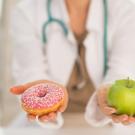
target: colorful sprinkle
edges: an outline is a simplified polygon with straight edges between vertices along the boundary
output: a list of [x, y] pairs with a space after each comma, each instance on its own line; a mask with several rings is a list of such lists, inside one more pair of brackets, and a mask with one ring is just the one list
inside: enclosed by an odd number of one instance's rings
[[26, 105], [27, 108], [36, 109], [48, 108], [51, 107], [56, 104], [64, 98], [64, 93], [63, 89], [58, 86], [58, 85], [50, 83], [42, 83], [37, 85], [36, 85], [28, 89], [22, 94], [22, 99], [21, 97], [22, 102]]

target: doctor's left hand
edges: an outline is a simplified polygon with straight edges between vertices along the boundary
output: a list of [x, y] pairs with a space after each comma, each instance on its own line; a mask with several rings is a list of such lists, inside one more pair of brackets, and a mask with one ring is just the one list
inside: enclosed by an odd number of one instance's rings
[[102, 112], [109, 117], [116, 123], [121, 123], [125, 125], [127, 125], [135, 122], [135, 117], [132, 117], [125, 114], [121, 115], [117, 115], [116, 113], [117, 111], [115, 108], [108, 106], [107, 101], [107, 97], [109, 86], [104, 86], [100, 88], [97, 94], [97, 99], [99, 107]]
[[[53, 112], [46, 115], [44, 115], [39, 118], [40, 120], [40, 121], [44, 122], [49, 121], [55, 121], [56, 117], [57, 117], [57, 113], [60, 112], [64, 112], [66, 110], [68, 102], [68, 95], [66, 89], [64, 92], [66, 96], [65, 97], [64, 105], [60, 108], [58, 108], [60, 109], [56, 111], [58, 112]], [[11, 93], [12, 93], [16, 95], [20, 95], [26, 90], [34, 85], [41, 83], [43, 83], [47, 80], [39, 80], [37, 81], [31, 82], [23, 85], [17, 86], [14, 87], [10, 89]], [[35, 120], [36, 118], [36, 116], [35, 115], [27, 114], [28, 119], [31, 121]]]

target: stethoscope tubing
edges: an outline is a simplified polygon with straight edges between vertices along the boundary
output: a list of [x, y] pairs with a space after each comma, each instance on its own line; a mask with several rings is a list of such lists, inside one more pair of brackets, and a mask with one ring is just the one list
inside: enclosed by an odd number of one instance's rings
[[[103, 0], [104, 10], [104, 30], [103, 43], [104, 59], [104, 70], [103, 75], [105, 76], [107, 71], [108, 65], [107, 67], [108, 61], [108, 46], [107, 48], [108, 42], [108, 5], [107, 0]], [[42, 38], [44, 45], [47, 41], [46, 30], [49, 24], [54, 22], [59, 24], [62, 28], [66, 36], [67, 34], [68, 36], [68, 30], [65, 24], [62, 20], [55, 18], [53, 16], [51, 12], [51, 6], [52, 0], [47, 0], [46, 7], [47, 5], [46, 9], [47, 8], [48, 21], [47, 21], [43, 24], [42, 33]]]

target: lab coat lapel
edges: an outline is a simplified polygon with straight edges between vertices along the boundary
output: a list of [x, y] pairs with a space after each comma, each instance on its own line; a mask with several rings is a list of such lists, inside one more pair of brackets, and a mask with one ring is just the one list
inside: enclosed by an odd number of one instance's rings
[[35, 16], [36, 16], [35, 25], [36, 23], [36, 28], [38, 35], [37, 35], [41, 42], [43, 43], [42, 40], [42, 32], [43, 24], [46, 23], [44, 22], [48, 20], [48, 18], [45, 5], [45, 0], [41, 0], [39, 1], [41, 2], [37, 1], [37, 6]]
[[[55, 80], [65, 85], [67, 84], [67, 83], [73, 67], [75, 59], [76, 59], [77, 53], [76, 47], [73, 42], [69, 41], [68, 39], [63, 32], [63, 30], [59, 24], [57, 23], [52, 23], [50, 24], [49, 24], [46, 30], [47, 39], [47, 43], [45, 44], [46, 54], [48, 65], [48, 69], [49, 73], [53, 80]], [[65, 13], [66, 9], [64, 7], [64, 1], [62, 1], [58, 2], [57, 0], [53, 0], [51, 6], [52, 15], [58, 19], [63, 20], [67, 25], [67, 13]], [[42, 38], [42, 27], [45, 22], [47, 19], [47, 13], [45, 13], [45, 9], [46, 10], [43, 5], [45, 5], [44, 2], [40, 2], [40, 3], [38, 6], [38, 14], [39, 18], [38, 27], [39, 25], [38, 30], [41, 31], [40, 38]], [[71, 32], [69, 32], [68, 37], [72, 38]], [[44, 12], [43, 13], [43, 14], [40, 13]], [[43, 9], [40, 8], [42, 7]], [[64, 17], [63, 15], [64, 12]], [[68, 28], [68, 25], [67, 26]], [[72, 39], [73, 41], [73, 38]]]
[[103, 75], [103, 35], [104, 31], [103, 29], [104, 25], [103, 20], [104, 22], [103, 15], [103, 1], [101, 0], [92, 0], [91, 6], [90, 9], [88, 16], [87, 27], [87, 29], [89, 33], [84, 43], [86, 48], [86, 64], [88, 71], [88, 72], [91, 77], [91, 78], [97, 87], [101, 82]]
[[48, 33], [48, 44], [46, 46], [47, 50], [47, 54], [49, 69], [51, 76], [53, 76], [55, 80], [59, 81], [61, 83], [66, 85], [69, 77], [71, 73], [74, 63], [75, 60], [77, 55], [77, 51], [75, 46], [70, 42], [64, 34], [60, 26], [57, 25], [59, 24], [51, 24], [56, 26], [51, 26], [50, 29], [52, 28], [54, 30], [49, 30], [50, 32], [52, 31], [52, 33]]

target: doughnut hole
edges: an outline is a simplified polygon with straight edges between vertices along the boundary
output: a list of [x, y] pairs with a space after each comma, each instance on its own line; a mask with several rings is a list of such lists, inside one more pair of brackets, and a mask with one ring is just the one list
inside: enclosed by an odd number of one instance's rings
[[45, 90], [40, 91], [36, 94], [39, 94], [37, 96], [41, 98], [46, 96], [47, 92], [47, 90], [43, 89]]

